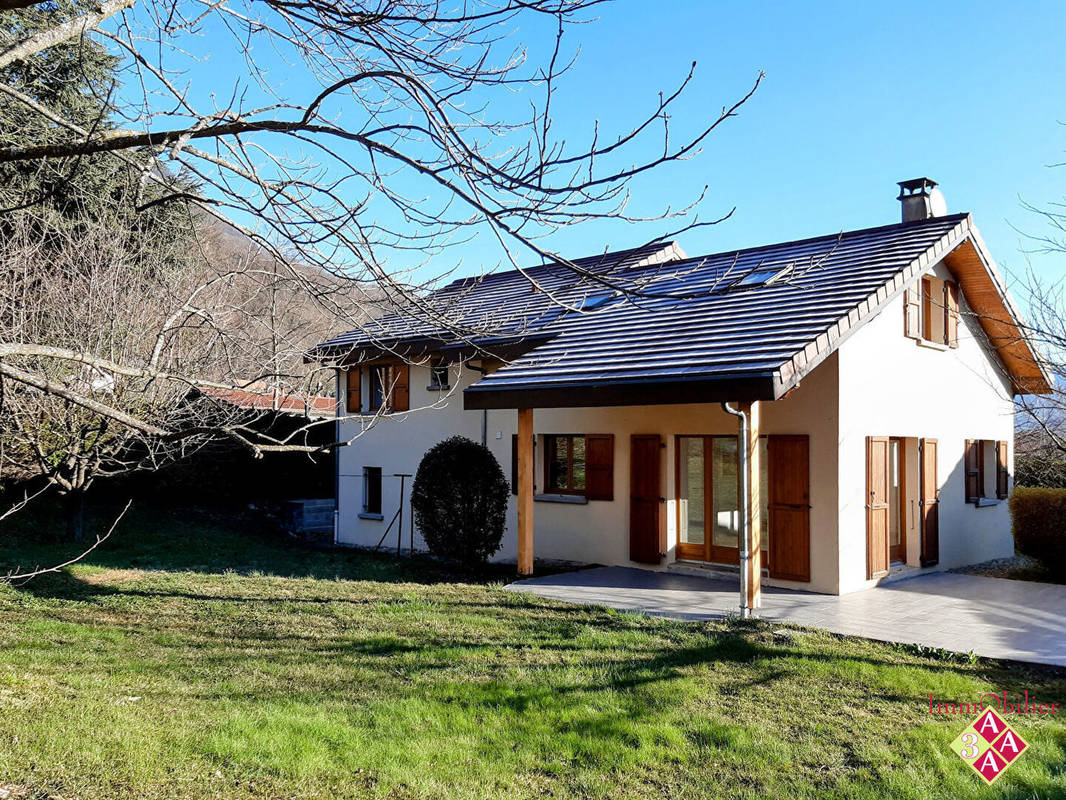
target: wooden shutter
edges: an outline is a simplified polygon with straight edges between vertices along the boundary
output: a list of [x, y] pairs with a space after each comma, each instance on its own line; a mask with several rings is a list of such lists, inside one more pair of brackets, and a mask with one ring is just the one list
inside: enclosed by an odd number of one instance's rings
[[958, 348], [959, 307], [958, 285], [953, 281], [946, 281], [944, 294], [946, 311], [945, 320], [945, 334], [946, 344], [952, 348]]
[[410, 407], [409, 388], [409, 375], [410, 369], [408, 364], [402, 364], [391, 367], [391, 397], [390, 410], [395, 412], [408, 411]]
[[769, 577], [806, 582], [810, 580], [809, 438], [805, 435], [770, 435], [767, 440], [767, 458], [768, 496], [767, 500], [769, 544]]
[[944, 282], [940, 279], [933, 276], [927, 276], [922, 279], [924, 329], [923, 333], [926, 340], [937, 343], [944, 344], [946, 331], [944, 293]]
[[921, 306], [920, 301], [921, 296], [919, 291], [915, 289], [911, 289], [904, 292], [905, 336], [916, 339], [922, 339], [921, 319], [920, 310]]
[[973, 440], [967, 440], [965, 446], [965, 455], [964, 459], [965, 471], [965, 503], [976, 503], [980, 497], [982, 492], [981, 479], [981, 455], [979, 443]]
[[661, 562], [662, 553], [660, 545], [661, 463], [661, 440], [657, 434], [649, 435], [631, 435], [630, 452], [630, 559], [637, 562], [657, 564]]
[[1007, 499], [1009, 492], [1009, 463], [1008, 458], [1009, 454], [1007, 441], [998, 441], [997, 446], [997, 497], [1000, 499]]
[[346, 401], [345, 414], [351, 414], [359, 413], [361, 409], [361, 367], [351, 367], [346, 372]]
[[511, 492], [514, 496], [518, 494], [518, 457], [517, 434], [512, 434], [511, 441]]
[[938, 522], [939, 492], [937, 472], [938, 444], [936, 439], [921, 439], [920, 444], [920, 496], [921, 518], [920, 541], [920, 566], [925, 567], [936, 565], [939, 560], [939, 531]]
[[889, 554], [889, 441], [888, 437], [867, 437], [867, 468], [866, 472], [867, 496], [866, 510], [867, 516], [867, 578], [870, 579], [888, 574], [890, 565]]
[[586, 500], [601, 500], [612, 501], [614, 477], [613, 472], [614, 450], [614, 434], [590, 434], [586, 437]]

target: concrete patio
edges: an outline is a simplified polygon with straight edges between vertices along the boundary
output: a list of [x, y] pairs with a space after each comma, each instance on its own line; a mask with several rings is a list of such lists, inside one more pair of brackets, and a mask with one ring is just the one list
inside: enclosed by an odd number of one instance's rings
[[[996, 658], [1066, 666], [1066, 586], [938, 572], [896, 582], [883, 587], [842, 596], [823, 595], [775, 588], [764, 588], [761, 618], [884, 641], [916, 644]], [[680, 575], [625, 567], [604, 567], [534, 578], [510, 584], [507, 589], [573, 603], [595, 605], [686, 620], [716, 619], [738, 611], [738, 591], [736, 581]]]

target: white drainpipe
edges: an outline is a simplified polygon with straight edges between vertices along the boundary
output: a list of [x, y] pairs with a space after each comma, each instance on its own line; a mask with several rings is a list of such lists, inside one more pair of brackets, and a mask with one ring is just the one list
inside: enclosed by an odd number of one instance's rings
[[739, 421], [738, 451], [740, 475], [740, 524], [739, 528], [740, 594], [740, 613], [743, 618], [748, 618], [753, 614], [749, 604], [750, 588], [748, 584], [750, 562], [752, 555], [749, 549], [749, 534], [750, 504], [748, 436], [749, 420], [747, 414], [732, 407], [727, 403], [722, 403], [721, 407], [725, 412], [737, 417]]

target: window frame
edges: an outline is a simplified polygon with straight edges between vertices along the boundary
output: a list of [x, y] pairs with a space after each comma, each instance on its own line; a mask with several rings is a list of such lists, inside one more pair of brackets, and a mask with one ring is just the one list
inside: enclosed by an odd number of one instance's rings
[[[442, 359], [438, 359], [430, 364], [429, 368], [430, 374], [430, 380], [427, 389], [432, 391], [451, 390], [450, 378], [451, 372], [449, 364], [445, 363]], [[438, 379], [443, 372], [444, 381], [443, 383]]]
[[[369, 466], [363, 465], [363, 480], [362, 515], [373, 517], [382, 517], [382, 494], [383, 472], [382, 467]], [[376, 508], [371, 507], [376, 504]]]
[[[965, 503], [979, 506], [995, 505], [1009, 496], [1009, 464], [1005, 456], [1004, 450], [1009, 450], [1009, 443], [1005, 440], [966, 439], [963, 462], [964, 468], [964, 490]], [[971, 491], [972, 487], [976, 488], [976, 492]], [[993, 483], [990, 487], [990, 477]]]
[[[585, 496], [588, 484], [587, 465], [587, 436], [583, 434], [544, 434], [544, 458], [543, 462], [544, 476], [544, 492], [549, 494]], [[567, 468], [568, 486], [564, 487], [553, 486], [551, 478], [551, 465], [558, 446], [558, 440], [567, 440]], [[574, 442], [577, 438], [583, 440], [584, 462], [584, 486], [578, 487], [574, 486]]]
[[[379, 413], [386, 414], [410, 411], [410, 366], [406, 363], [387, 363], [369, 366], [367, 413], [374, 414]], [[400, 372], [406, 369], [406, 374]]]
[[958, 281], [941, 278], [931, 272], [921, 276], [914, 286], [904, 292], [904, 335], [916, 340], [918, 344], [939, 349], [954, 349], [958, 347], [958, 333], [960, 318], [959, 305], [960, 291]]

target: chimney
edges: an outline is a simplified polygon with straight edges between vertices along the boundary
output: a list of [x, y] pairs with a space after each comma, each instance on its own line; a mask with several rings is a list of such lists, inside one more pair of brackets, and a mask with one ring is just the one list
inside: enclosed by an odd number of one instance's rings
[[947, 215], [947, 209], [945, 200], [941, 192], [936, 187], [938, 183], [928, 178], [924, 177], [899, 182], [900, 193], [897, 199], [901, 202], [902, 210], [902, 223], [908, 223]]

